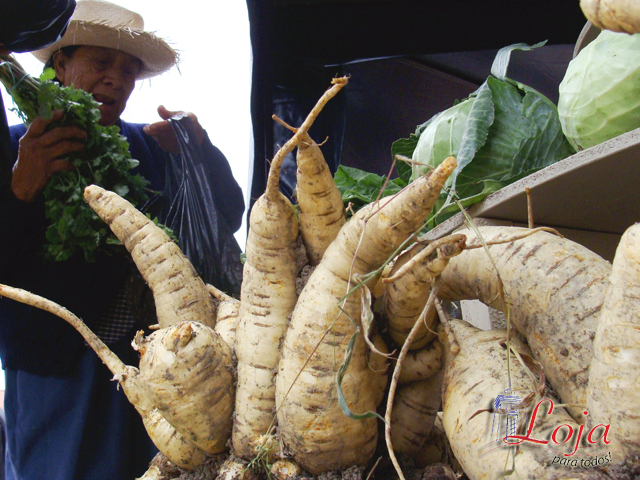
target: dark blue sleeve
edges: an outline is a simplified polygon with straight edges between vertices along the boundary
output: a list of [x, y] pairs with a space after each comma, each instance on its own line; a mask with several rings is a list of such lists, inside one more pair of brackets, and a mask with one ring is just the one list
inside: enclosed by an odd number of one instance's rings
[[164, 188], [165, 174], [165, 166], [169, 156], [162, 150], [154, 139], [143, 132], [143, 127], [147, 124], [131, 123], [121, 121], [119, 125], [121, 129], [121, 134], [126, 137], [129, 144], [129, 150], [132, 157], [140, 162], [138, 166], [132, 171], [141, 175], [150, 182], [149, 188], [159, 192]]
[[223, 153], [216, 147], [212, 144], [207, 135], [203, 143], [203, 150], [207, 158], [213, 163], [213, 167], [217, 174], [214, 178], [214, 186], [213, 190], [215, 197], [216, 204], [220, 210], [232, 232], [238, 231], [241, 226], [245, 206], [243, 193], [241, 188], [233, 176], [229, 163]]
[[10, 150], [10, 156], [3, 159], [0, 199], [0, 251], [13, 253], [9, 255], [0, 255], [0, 272], [6, 271], [13, 262], [21, 256], [32, 236], [31, 224], [40, 207], [39, 202], [29, 203], [18, 200], [13, 194], [10, 189], [12, 167], [16, 160], [19, 140], [26, 131], [25, 125], [18, 125], [9, 128]]
[[64, 33], [76, 6], [75, 0], [0, 0], [0, 42], [14, 52], [28, 52], [42, 48], [58, 40]]

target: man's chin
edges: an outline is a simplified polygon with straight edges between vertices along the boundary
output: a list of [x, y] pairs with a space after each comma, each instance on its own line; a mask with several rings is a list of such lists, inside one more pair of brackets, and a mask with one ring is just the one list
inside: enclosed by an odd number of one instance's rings
[[119, 117], [119, 112], [114, 111], [114, 109], [109, 107], [105, 108], [101, 107], [99, 108], [101, 117], [99, 124], [103, 126], [109, 126], [115, 124], [115, 123]]

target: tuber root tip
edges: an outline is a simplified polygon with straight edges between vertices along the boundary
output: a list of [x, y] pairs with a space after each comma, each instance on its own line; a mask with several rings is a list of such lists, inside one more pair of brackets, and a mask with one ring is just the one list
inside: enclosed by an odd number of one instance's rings
[[166, 344], [168, 350], [173, 351], [177, 351], [185, 346], [193, 339], [196, 334], [191, 322], [185, 322], [177, 325], [174, 331], [167, 335], [167, 340]]
[[105, 191], [102, 187], [93, 184], [87, 186], [84, 190], [83, 197], [85, 201], [89, 202], [89, 200], [99, 200]]

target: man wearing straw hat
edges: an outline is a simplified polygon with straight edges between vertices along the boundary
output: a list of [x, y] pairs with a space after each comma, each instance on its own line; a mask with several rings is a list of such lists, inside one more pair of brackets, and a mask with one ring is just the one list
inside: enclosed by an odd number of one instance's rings
[[[0, 304], [0, 353], [6, 372], [7, 389], [5, 402], [8, 434], [7, 478], [26, 480], [131, 480], [142, 475], [156, 451], [149, 439], [138, 415], [95, 354], [86, 347], [79, 335], [58, 318], [4, 299]], [[0, 232], [12, 230], [17, 235], [0, 235], [0, 251], [13, 252], [10, 258], [0, 258], [0, 282], [26, 289], [59, 303], [82, 318], [126, 364], [135, 365], [138, 361], [130, 343], [137, 326], [127, 306], [124, 283], [132, 268], [128, 262], [106, 256], [89, 265], [81, 258], [71, 258], [63, 262], [45, 263], [38, 257], [44, 241], [43, 190], [54, 171], [67, 168], [63, 155], [82, 147], [84, 132], [76, 127], [47, 129], [48, 124], [60, 115], [55, 112], [52, 120], [37, 118], [28, 126], [11, 127], [16, 162], [13, 168], [10, 204], [0, 204], [0, 210], [11, 208], [14, 224], [0, 224]], [[164, 188], [164, 167], [168, 152], [176, 152], [177, 140], [167, 120], [175, 113], [161, 107], [157, 110], [163, 120], [150, 125], [130, 124], [120, 119], [136, 81], [163, 73], [177, 64], [178, 55], [164, 40], [144, 30], [142, 18], [136, 13], [102, 0], [79, 0], [65, 36], [50, 46], [34, 52], [36, 57], [54, 68], [58, 80], [65, 86], [73, 85], [90, 93], [100, 102], [101, 125], [118, 125], [129, 143], [132, 156], [141, 162], [137, 172], [149, 180], [151, 190], [160, 191]], [[242, 191], [233, 177], [227, 159], [211, 143], [194, 115], [186, 114], [192, 118], [197, 138], [216, 174], [212, 188], [221, 215], [234, 232], [240, 227], [244, 206]]]

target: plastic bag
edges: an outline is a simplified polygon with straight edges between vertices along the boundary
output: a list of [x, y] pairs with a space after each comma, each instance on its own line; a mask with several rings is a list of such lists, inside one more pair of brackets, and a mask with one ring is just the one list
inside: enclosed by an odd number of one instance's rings
[[195, 131], [189, 116], [176, 116], [169, 120], [180, 144], [180, 154], [171, 154], [171, 160], [166, 167], [165, 187], [163, 193], [163, 210], [159, 215], [163, 224], [172, 229], [178, 239], [178, 245], [190, 260], [205, 283], [209, 283], [231, 295], [237, 296], [240, 292], [243, 266], [240, 258], [242, 251], [228, 225], [216, 206], [210, 186], [216, 173], [206, 159], [202, 148], [196, 139]]

